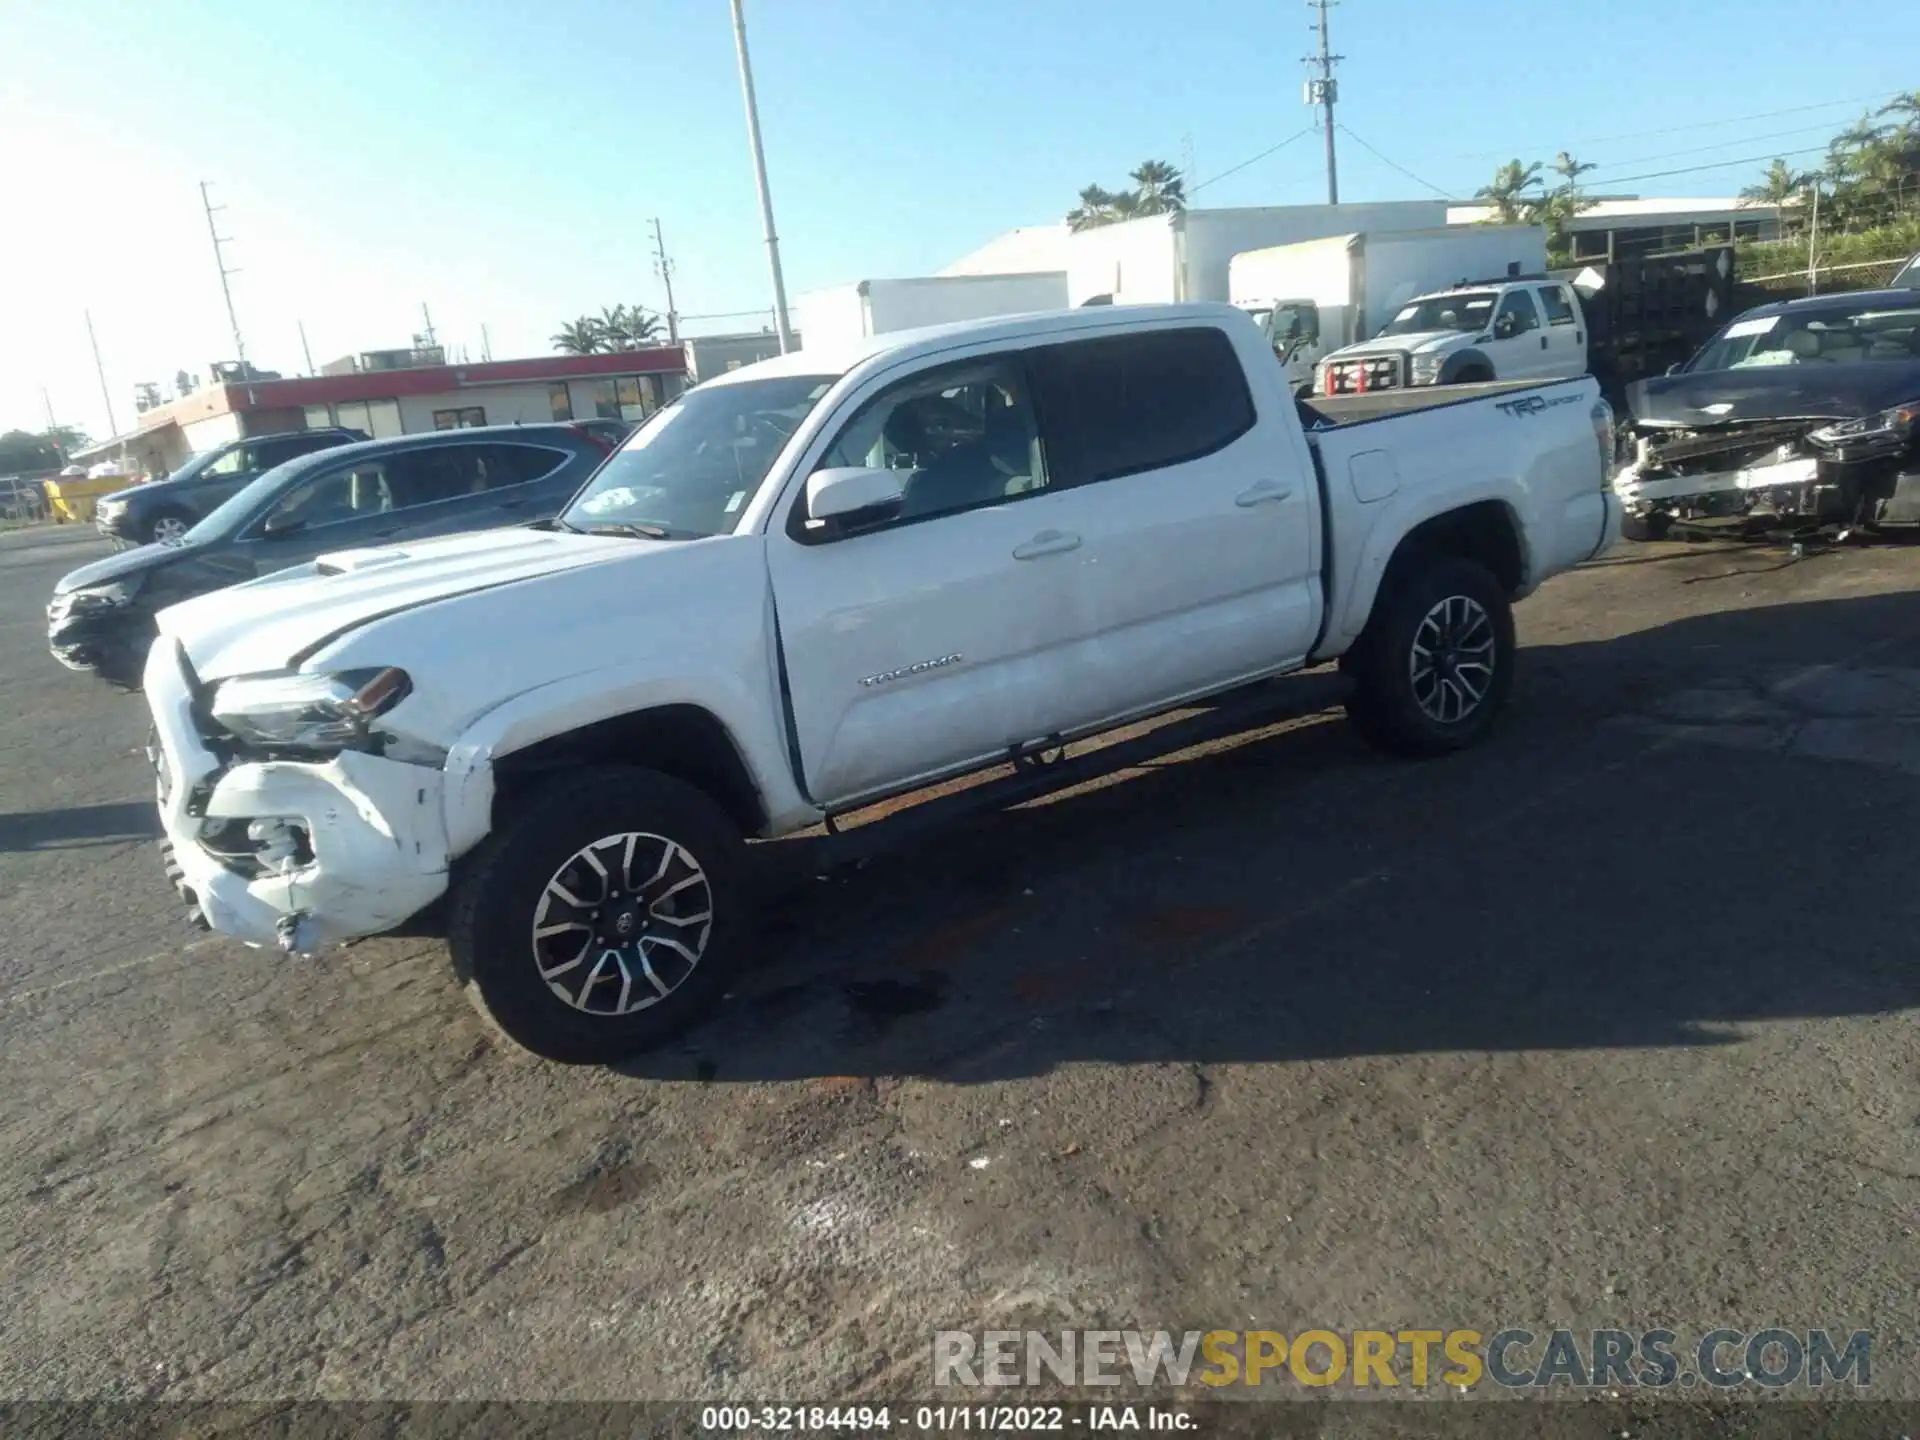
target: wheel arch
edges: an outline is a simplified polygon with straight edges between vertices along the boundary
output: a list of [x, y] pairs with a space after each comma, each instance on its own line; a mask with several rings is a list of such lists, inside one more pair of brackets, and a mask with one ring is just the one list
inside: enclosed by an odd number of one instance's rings
[[[1399, 569], [1423, 559], [1452, 555], [1486, 566], [1512, 599], [1526, 592], [1532, 562], [1525, 527], [1512, 497], [1499, 492], [1461, 500], [1404, 526], [1377, 525], [1359, 568], [1337, 632], [1348, 645], [1358, 639]], [[1388, 542], [1397, 530], [1399, 539]]]
[[536, 740], [495, 758], [492, 812], [495, 817], [531, 786], [552, 774], [594, 765], [631, 765], [669, 775], [705, 793], [723, 809], [745, 835], [759, 833], [768, 824], [768, 811], [759, 787], [730, 730], [712, 710], [696, 703], [672, 702], [614, 714]]
[[1459, 377], [1463, 371], [1473, 367], [1483, 369], [1489, 377], [1498, 378], [1497, 369], [1484, 351], [1471, 347], [1451, 353], [1443, 363], [1438, 384], [1459, 383]]

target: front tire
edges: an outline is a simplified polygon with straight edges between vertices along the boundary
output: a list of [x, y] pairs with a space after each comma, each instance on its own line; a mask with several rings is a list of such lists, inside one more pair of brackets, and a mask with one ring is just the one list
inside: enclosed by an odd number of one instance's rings
[[1346, 703], [1348, 716], [1368, 742], [1392, 754], [1429, 758], [1462, 749], [1484, 738], [1505, 702], [1511, 684], [1516, 642], [1510, 602], [1500, 582], [1480, 564], [1447, 557], [1415, 561], [1390, 573], [1365, 632], [1342, 664], [1357, 687]]
[[447, 934], [456, 972], [481, 1015], [511, 1041], [544, 1058], [568, 1064], [605, 1064], [631, 1057], [685, 1031], [718, 996], [737, 962], [748, 923], [742, 837], [727, 815], [703, 793], [667, 776], [637, 769], [599, 768], [572, 773], [532, 795], [470, 858], [454, 891]]
[[148, 525], [148, 543], [159, 544], [171, 544], [183, 539], [194, 523], [193, 518], [181, 511], [165, 510], [154, 515]]

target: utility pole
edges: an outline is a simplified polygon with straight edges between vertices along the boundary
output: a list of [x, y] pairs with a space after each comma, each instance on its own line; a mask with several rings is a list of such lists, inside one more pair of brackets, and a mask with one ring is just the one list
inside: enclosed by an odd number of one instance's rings
[[652, 221], [656, 246], [656, 272], [664, 284], [667, 302], [667, 319], [669, 331], [669, 344], [679, 345], [678, 317], [672, 289], [672, 272], [674, 267], [665, 250], [660, 218], [656, 217]]
[[486, 324], [483, 322], [480, 327], [482, 334], [482, 341], [483, 363], [491, 363], [490, 341]]
[[782, 354], [792, 351], [792, 338], [788, 318], [787, 305], [750, 65], [742, 5], [742, 0], [731, 0], [736, 46], [753, 161], [774, 292], [774, 316], [779, 348]]
[[1318, 68], [1318, 74], [1309, 78], [1304, 87], [1305, 104], [1322, 106], [1329, 205], [1339, 204], [1334, 130], [1338, 83], [1333, 74], [1333, 66], [1345, 57], [1330, 52], [1328, 8], [1338, 0], [1307, 0], [1309, 8], [1317, 12], [1317, 18], [1312, 27], [1318, 34], [1317, 54], [1304, 57], [1304, 63]]
[[222, 289], [235, 346], [235, 358], [244, 365], [246, 358], [244, 344], [234, 307], [228, 282], [230, 276], [241, 272], [226, 266], [222, 246], [231, 242], [230, 237], [219, 237], [214, 219], [215, 212], [226, 208], [211, 206], [208, 182], [202, 181], [200, 185]]
[[303, 354], [305, 361], [306, 371], [309, 376], [317, 373], [313, 364], [307, 338], [305, 334], [303, 321], [298, 321], [297, 326], [302, 346]]
[[1808, 243], [1808, 295], [1813, 296], [1818, 294], [1817, 261], [1817, 247], [1820, 193], [1820, 180], [1816, 177], [1813, 186], [1812, 211]]
[[58, 428], [47, 388], [42, 385], [41, 389], [48, 430], [52, 431]]
[[114, 418], [108, 385], [89, 311], [84, 312], [90, 343], [96, 364], [96, 370], [101, 385], [103, 402], [106, 409], [110, 437], [119, 434]]
[[422, 306], [423, 319], [425, 323], [424, 333], [427, 346], [432, 347], [436, 341], [436, 336], [427, 303], [423, 301]]

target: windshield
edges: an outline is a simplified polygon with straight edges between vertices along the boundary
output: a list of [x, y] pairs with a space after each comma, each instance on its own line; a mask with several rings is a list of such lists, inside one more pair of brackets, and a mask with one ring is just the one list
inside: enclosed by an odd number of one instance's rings
[[1735, 320], [1710, 342], [1686, 367], [1689, 372], [1770, 366], [1885, 361], [1920, 361], [1920, 297], [1911, 305], [1890, 305], [1883, 299], [1865, 300], [1851, 306], [1844, 305]]
[[1478, 331], [1486, 327], [1492, 317], [1497, 291], [1466, 291], [1414, 301], [1403, 307], [1378, 334], [1386, 336], [1448, 330], [1462, 332]]
[[786, 376], [695, 388], [653, 416], [598, 470], [560, 518], [565, 527], [588, 530], [603, 526], [630, 526], [663, 533], [667, 538], [696, 538], [730, 531], [788, 439], [837, 378], [833, 376]]
[[247, 519], [281, 488], [279, 469], [275, 469], [252, 481], [212, 511], [186, 532], [179, 543], [194, 543], [226, 538], [237, 531]]

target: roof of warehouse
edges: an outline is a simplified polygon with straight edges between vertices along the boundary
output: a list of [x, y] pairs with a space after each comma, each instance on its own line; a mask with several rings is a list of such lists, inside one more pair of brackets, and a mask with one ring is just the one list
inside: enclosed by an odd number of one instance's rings
[[141, 418], [139, 434], [162, 425], [205, 418], [214, 414], [273, 408], [444, 394], [487, 386], [640, 374], [685, 372], [684, 348], [675, 345], [584, 356], [565, 355], [271, 380], [256, 380], [212, 385], [146, 412]]

